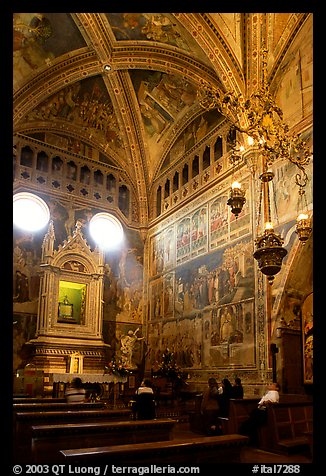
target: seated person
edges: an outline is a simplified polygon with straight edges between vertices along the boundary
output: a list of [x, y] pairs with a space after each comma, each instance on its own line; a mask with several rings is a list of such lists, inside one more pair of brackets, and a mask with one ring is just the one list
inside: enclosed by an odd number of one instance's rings
[[220, 412], [219, 397], [219, 393], [218, 384], [215, 378], [211, 377], [208, 380], [208, 386], [203, 393], [201, 405], [201, 413], [203, 421], [204, 432], [208, 435], [213, 435], [220, 434], [220, 426], [218, 421], [218, 417]]
[[143, 420], [154, 419], [156, 415], [155, 414], [155, 403], [154, 394], [151, 383], [150, 379], [145, 379], [137, 390], [135, 396], [134, 412], [137, 420]]
[[274, 382], [268, 386], [267, 391], [260, 400], [257, 407], [250, 414], [248, 419], [244, 421], [240, 427], [239, 432], [241, 434], [249, 436], [251, 445], [258, 446], [258, 428], [266, 424], [267, 422], [267, 413], [268, 405], [273, 404], [279, 403], [279, 391], [280, 387], [278, 383]]
[[232, 394], [231, 398], [236, 399], [243, 399], [244, 394], [244, 390], [242, 385], [241, 380], [238, 376], [234, 379], [234, 383], [232, 387]]
[[80, 377], [75, 377], [67, 388], [65, 394], [66, 399], [68, 403], [80, 403], [85, 402], [86, 398], [86, 391], [83, 387], [82, 381]]
[[232, 385], [228, 378], [224, 378], [222, 381], [221, 388], [220, 386], [221, 391], [218, 398], [220, 407], [219, 416], [224, 417], [228, 417], [229, 411], [230, 398], [232, 398]]

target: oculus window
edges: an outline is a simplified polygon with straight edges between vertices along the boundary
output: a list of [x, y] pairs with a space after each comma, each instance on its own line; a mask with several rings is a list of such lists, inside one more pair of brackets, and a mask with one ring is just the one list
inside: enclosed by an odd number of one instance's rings
[[40, 230], [46, 226], [50, 219], [50, 212], [47, 204], [39, 196], [26, 192], [21, 192], [14, 195], [13, 200], [13, 221], [14, 225], [26, 231], [34, 232]]
[[90, 233], [92, 237], [98, 246], [104, 250], [112, 250], [118, 248], [121, 244], [123, 240], [124, 235], [122, 226], [120, 222], [117, 218], [112, 215], [108, 213], [99, 213], [94, 215], [90, 221], [89, 228], [90, 226]]

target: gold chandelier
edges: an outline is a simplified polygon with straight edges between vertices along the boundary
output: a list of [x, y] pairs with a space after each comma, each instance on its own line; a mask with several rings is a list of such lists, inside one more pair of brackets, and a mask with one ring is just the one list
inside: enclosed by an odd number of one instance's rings
[[[198, 89], [197, 96], [199, 103], [204, 109], [217, 109], [226, 119], [230, 125], [230, 130], [228, 136], [228, 142], [231, 148], [231, 156], [230, 160], [233, 166], [243, 159], [252, 171], [252, 165], [249, 161], [256, 160], [255, 169], [259, 160], [261, 167], [261, 173], [260, 177], [261, 184], [259, 212], [259, 221], [261, 212], [261, 203], [264, 203], [264, 230], [255, 240], [256, 249], [254, 256], [262, 273], [266, 275], [271, 284], [275, 275], [280, 271], [283, 259], [287, 253], [280, 235], [275, 232], [271, 221], [270, 194], [269, 182], [273, 180], [274, 175], [269, 168], [274, 161], [279, 158], [287, 159], [298, 167], [299, 171], [294, 179], [299, 187], [299, 197], [303, 197], [308, 178], [305, 169], [310, 161], [311, 153], [307, 144], [298, 134], [291, 134], [288, 126], [283, 119], [283, 112], [277, 105], [269, 89], [267, 78], [267, 49], [262, 49], [262, 78], [260, 87], [247, 98], [232, 91], [222, 92], [204, 81]], [[239, 215], [246, 200], [244, 192], [241, 188], [241, 184], [237, 181], [232, 184], [229, 198], [227, 202], [235, 216]], [[312, 230], [311, 221], [307, 213], [301, 213], [297, 219], [296, 232], [300, 241], [305, 244]], [[244, 145], [247, 141], [251, 153], [244, 153]]]

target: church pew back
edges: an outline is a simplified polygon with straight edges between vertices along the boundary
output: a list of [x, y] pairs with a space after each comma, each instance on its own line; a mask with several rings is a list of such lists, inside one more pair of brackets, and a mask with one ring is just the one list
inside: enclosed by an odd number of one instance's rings
[[25, 462], [24, 458], [28, 459], [31, 446], [32, 431], [31, 429], [33, 425], [68, 423], [75, 423], [103, 421], [108, 421], [127, 420], [131, 419], [131, 413], [129, 409], [102, 409], [94, 408], [83, 410], [81, 409], [77, 411], [73, 410], [67, 410], [22, 412], [16, 412], [14, 420], [14, 429], [13, 450], [15, 457], [19, 458], [20, 462]]
[[165, 441], [154, 441], [146, 443], [140, 443], [98, 447], [88, 447], [76, 449], [70, 449], [60, 450], [66, 463], [83, 464], [97, 464], [107, 462], [111, 464], [126, 465], [130, 466], [135, 465], [149, 466], [151, 464], [161, 465], [174, 464], [192, 465], [199, 464], [208, 464], [211, 469], [211, 464], [230, 463], [241, 462], [241, 451], [244, 446], [248, 444], [248, 437], [236, 434], [229, 435], [205, 437], [198, 437]]
[[87, 402], [79, 403], [57, 402], [44, 402], [40, 403], [13, 403], [13, 412], [36, 411], [38, 412], [43, 411], [66, 410], [77, 410], [94, 409], [105, 408], [105, 403], [101, 402]]
[[147, 442], [152, 441], [167, 440], [171, 439], [174, 426], [178, 420], [166, 419], [127, 421], [103, 422], [62, 424], [44, 425], [33, 425], [31, 429], [32, 433], [32, 443], [31, 447], [32, 455], [32, 459], [34, 463], [55, 463], [63, 456], [59, 453], [61, 449], [71, 449], [80, 447], [94, 445], [98, 446], [107, 444], [112, 445]]

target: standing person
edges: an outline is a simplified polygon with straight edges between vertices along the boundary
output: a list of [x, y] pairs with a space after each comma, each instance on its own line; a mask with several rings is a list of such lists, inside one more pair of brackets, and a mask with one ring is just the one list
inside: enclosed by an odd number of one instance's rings
[[67, 388], [65, 394], [66, 399], [68, 403], [81, 403], [85, 402], [86, 398], [86, 391], [84, 387], [83, 386], [81, 378], [77, 377], [75, 377]]
[[212, 377], [208, 378], [208, 388], [204, 391], [201, 404], [201, 412], [203, 419], [203, 423], [205, 434], [210, 435], [217, 434], [219, 429], [218, 418], [220, 410], [218, 385], [216, 379]]
[[230, 398], [239, 399], [243, 399], [244, 394], [244, 390], [242, 385], [241, 380], [238, 376], [234, 379], [234, 383], [232, 387], [232, 397]]
[[145, 420], [154, 419], [156, 415], [155, 414], [155, 403], [154, 394], [151, 382], [149, 379], [145, 379], [141, 384], [139, 388], [136, 390], [134, 412], [135, 410], [136, 419], [141, 420]]
[[248, 419], [244, 421], [240, 427], [239, 432], [241, 434], [249, 436], [251, 445], [257, 446], [258, 442], [258, 428], [266, 424], [267, 422], [267, 417], [268, 405], [273, 404], [277, 404], [279, 401], [279, 391], [280, 387], [277, 382], [274, 382], [267, 387], [267, 391], [262, 397], [258, 403], [258, 406], [250, 414]]

